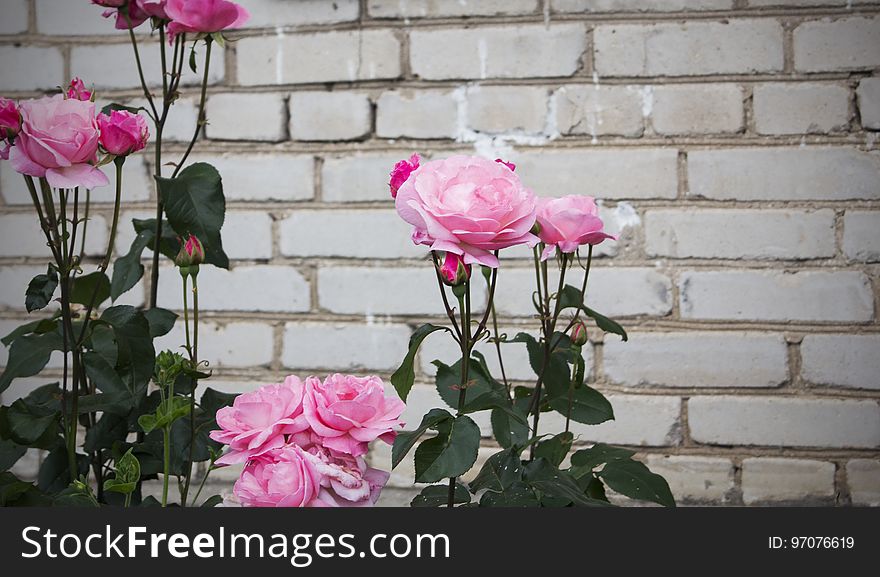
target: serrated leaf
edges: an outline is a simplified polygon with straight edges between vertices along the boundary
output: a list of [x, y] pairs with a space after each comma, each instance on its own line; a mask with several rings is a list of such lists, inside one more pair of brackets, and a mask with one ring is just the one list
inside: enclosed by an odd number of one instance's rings
[[406, 401], [408, 395], [414, 383], [415, 375], [413, 366], [416, 354], [419, 348], [426, 337], [434, 332], [441, 330], [449, 330], [444, 327], [430, 324], [424, 324], [417, 328], [410, 337], [408, 350], [400, 366], [391, 376], [391, 382], [401, 400]]
[[133, 241], [128, 253], [116, 259], [113, 268], [111, 284], [111, 297], [114, 302], [123, 294], [135, 286], [143, 276], [144, 266], [141, 262], [142, 255], [145, 248], [153, 242], [155, 237], [154, 231], [147, 229], [138, 233]]
[[496, 408], [492, 409], [490, 419], [493, 435], [498, 443], [504, 448], [509, 448], [513, 446], [523, 446], [528, 440], [530, 430], [528, 424], [516, 419], [512, 419], [508, 412]]
[[515, 483], [522, 479], [523, 469], [518, 450], [506, 449], [490, 456], [477, 475], [469, 484], [471, 491], [475, 493], [484, 489], [497, 492], [503, 492]]
[[166, 335], [171, 331], [178, 317], [176, 313], [159, 307], [155, 307], [144, 311], [143, 313], [147, 320], [149, 325], [150, 335], [153, 339]]
[[63, 337], [55, 331], [42, 334], [30, 334], [17, 338], [10, 347], [5, 369], [0, 378], [0, 393], [6, 390], [15, 378], [29, 377], [38, 373], [46, 366], [53, 351], [63, 350]]
[[572, 468], [577, 467], [588, 472], [605, 463], [620, 460], [629, 460], [635, 453], [627, 449], [620, 448], [601, 443], [598, 443], [586, 449], [582, 449], [574, 453], [571, 458]]
[[538, 442], [535, 446], [534, 457], [541, 457], [545, 459], [553, 465], [557, 467], [562, 463], [571, 447], [574, 438], [572, 432], [563, 432], [544, 440]]
[[35, 276], [29, 283], [25, 295], [25, 303], [27, 312], [31, 312], [45, 308], [51, 300], [58, 285], [58, 276], [56, 268], [50, 264], [46, 274], [42, 274]]
[[566, 285], [562, 292], [561, 303], [561, 308], [579, 308], [587, 315], [595, 320], [598, 327], [604, 331], [619, 335], [623, 341], [628, 341], [628, 336], [624, 328], [617, 322], [609, 318], [586, 306], [581, 300], [581, 295], [580, 290], [571, 285]]
[[4, 346], [9, 347], [17, 338], [31, 333], [42, 334], [56, 331], [58, 327], [57, 315], [50, 318], [37, 320], [21, 325], [2, 338], [0, 341]]
[[442, 421], [453, 419], [453, 416], [449, 412], [442, 409], [433, 409], [423, 416], [421, 423], [416, 430], [399, 432], [395, 438], [392, 449], [392, 469], [397, 466], [416, 443], [421, 436], [430, 429], [436, 428]]
[[[439, 507], [448, 505], [449, 486], [445, 485], [430, 485], [422, 490], [411, 502], [411, 507]], [[470, 503], [470, 494], [465, 486], [456, 482], [453, 495], [453, 505]]]
[[421, 443], [415, 452], [415, 477], [417, 482], [430, 483], [449, 477], [457, 477], [467, 472], [475, 463], [479, 449], [480, 435], [479, 427], [467, 415], [461, 415], [452, 420], [444, 420], [437, 425], [438, 435]]
[[617, 492], [634, 499], [650, 501], [668, 507], [675, 507], [675, 500], [665, 479], [661, 476], [650, 471], [643, 463], [632, 460], [617, 460], [607, 463], [597, 475], [612, 489]]
[[100, 271], [96, 271], [87, 275], [76, 277], [73, 282], [70, 293], [70, 299], [72, 303], [82, 304], [87, 306], [93, 302], [96, 308], [110, 297], [110, 281], [104, 273]]
[[[614, 419], [613, 409], [609, 401], [598, 391], [585, 385], [580, 388], [573, 390], [571, 398], [571, 419], [580, 423], [594, 425]], [[550, 400], [550, 407], [565, 416], [569, 410], [569, 399], [565, 397], [557, 397]]]

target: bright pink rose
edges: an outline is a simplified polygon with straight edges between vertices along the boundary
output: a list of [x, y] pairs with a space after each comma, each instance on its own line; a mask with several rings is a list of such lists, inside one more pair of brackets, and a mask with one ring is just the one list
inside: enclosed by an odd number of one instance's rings
[[167, 0], [135, 0], [136, 3], [139, 9], [146, 15], [164, 20], [168, 20], [169, 18], [165, 10], [165, 7]]
[[17, 104], [12, 100], [0, 97], [0, 139], [8, 138], [17, 135], [21, 127], [21, 119]]
[[129, 0], [92, 0], [92, 3], [100, 6], [113, 8], [117, 8], [125, 5]]
[[107, 177], [95, 166], [99, 135], [95, 114], [95, 105], [91, 102], [65, 98], [62, 94], [55, 96], [21, 102], [22, 127], [10, 156], [11, 165], [19, 173], [46, 178], [53, 188], [72, 188], [81, 186], [89, 189], [109, 184]]
[[396, 199], [396, 208], [399, 215], [414, 227], [413, 242], [430, 246], [431, 250], [444, 251], [462, 255], [466, 264], [480, 264], [494, 268], [500, 264], [492, 251], [520, 244], [534, 245], [539, 241], [530, 231], [535, 221], [536, 200], [532, 191], [523, 186], [517, 175], [506, 166], [484, 158], [463, 156], [454, 156], [447, 159], [428, 162], [415, 170], [399, 189]]
[[353, 457], [349, 455], [332, 455], [327, 451], [316, 447], [306, 451], [305, 456], [311, 461], [314, 468], [322, 477], [321, 483], [322, 489], [318, 497], [323, 503], [331, 506], [350, 507], [372, 506], [377, 500], [390, 475], [388, 472], [368, 467], [363, 457]]
[[396, 163], [390, 174], [390, 180], [389, 185], [392, 198], [396, 198], [399, 189], [409, 177], [411, 173], [419, 167], [420, 162], [420, 158], [418, 154], [414, 153], [409, 160], [402, 160]]
[[79, 78], [75, 76], [70, 83], [67, 92], [67, 98], [76, 100], [87, 101], [91, 100], [92, 92], [86, 90], [84, 82]]
[[322, 476], [316, 469], [311, 458], [298, 446], [287, 446], [281, 449], [249, 461], [234, 486], [233, 492], [243, 507], [308, 507], [326, 505], [318, 498], [321, 488]]
[[150, 17], [139, 6], [134, 0], [125, 0], [120, 2], [119, 0], [93, 0], [93, 3], [112, 8], [103, 12], [102, 15], [105, 18], [115, 17], [115, 28], [121, 30], [127, 30], [131, 28], [136, 28], [145, 22]]
[[226, 29], [241, 27], [250, 17], [248, 11], [236, 3], [226, 0], [167, 0], [165, 11], [171, 22], [168, 26], [168, 32], [171, 37], [183, 32], [208, 33], [219, 32]]
[[447, 252], [442, 265], [439, 270], [441, 277], [444, 283], [450, 286], [457, 286], [462, 284], [470, 278], [471, 270], [471, 265], [465, 265], [461, 257], [455, 253]]
[[539, 238], [547, 245], [542, 254], [542, 260], [546, 260], [554, 254], [557, 246], [562, 253], [573, 253], [582, 245], [588, 244], [593, 245], [601, 243], [606, 239], [616, 240], [615, 236], [603, 232], [603, 223], [598, 214], [598, 209], [593, 198], [588, 196], [571, 195], [559, 198], [542, 198], [538, 200], [537, 221], [540, 226]]
[[217, 460], [217, 464], [224, 465], [241, 463], [274, 449], [284, 446], [287, 442], [287, 436], [303, 431], [308, 428], [308, 423], [303, 415], [303, 402], [304, 387], [302, 381], [294, 376], [288, 376], [283, 384], [266, 385], [255, 391], [241, 394], [236, 397], [232, 406], [219, 409], [215, 415], [220, 430], [211, 431], [210, 438], [220, 443], [229, 445], [229, 451]]
[[100, 114], [97, 119], [100, 132], [100, 144], [107, 152], [115, 156], [126, 156], [141, 150], [146, 146], [149, 136], [149, 131], [146, 119], [137, 114], [132, 113], [125, 110], [112, 110], [110, 115]]
[[368, 443], [378, 438], [390, 444], [396, 435], [396, 431], [404, 424], [398, 420], [406, 406], [397, 398], [384, 396], [384, 382], [378, 377], [359, 377], [348, 375], [335, 374], [327, 377], [323, 382], [315, 377], [306, 378], [303, 411], [314, 433], [323, 438], [323, 447], [357, 457], [366, 453]]
[[504, 161], [503, 159], [497, 158], [496, 157], [495, 162], [498, 163], [502, 164], [508, 167], [511, 171], [515, 171], [516, 167], [516, 165], [510, 162]]

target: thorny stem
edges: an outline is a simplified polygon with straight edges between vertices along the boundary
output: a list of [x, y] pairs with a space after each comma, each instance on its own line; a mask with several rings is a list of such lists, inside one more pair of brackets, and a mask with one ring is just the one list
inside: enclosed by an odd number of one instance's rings
[[[467, 385], [469, 380], [469, 370], [471, 346], [470, 337], [470, 281], [464, 282], [464, 294], [458, 297], [461, 319], [462, 328], [463, 326], [461, 345], [461, 376], [457, 409], [457, 416], [461, 415], [465, 405], [467, 389]], [[448, 499], [447, 503], [449, 508], [454, 507], [456, 481], [456, 477], [450, 477], [449, 482]]]
[[[195, 434], [195, 392], [198, 382], [198, 377], [194, 376], [192, 386], [190, 392], [190, 434], [189, 455], [188, 462], [185, 473], [185, 481], [181, 497], [181, 505], [185, 508], [187, 501], [187, 497], [190, 485], [191, 479], [193, 460], [193, 454]], [[193, 341], [191, 361], [195, 369], [198, 370], [199, 363], [198, 358], [198, 339], [199, 311], [198, 292], [197, 273], [192, 274], [193, 287], [192, 291], [193, 295]]]
[[432, 251], [432, 260], [440, 292], [446, 313], [452, 324], [455, 335], [455, 340], [461, 345], [462, 332], [458, 325], [458, 321], [455, 317], [454, 310], [450, 306], [444, 285], [438, 267], [438, 256], [436, 252]]

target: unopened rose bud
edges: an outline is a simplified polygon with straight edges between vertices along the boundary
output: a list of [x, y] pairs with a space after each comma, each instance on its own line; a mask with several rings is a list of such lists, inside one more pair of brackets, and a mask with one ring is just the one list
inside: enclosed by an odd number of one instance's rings
[[530, 230], [531, 233], [537, 236], [540, 235], [541, 231], [541, 226], [536, 220], [535, 222]]
[[420, 162], [420, 158], [418, 154], [414, 153], [409, 160], [402, 160], [396, 163], [390, 174], [389, 186], [392, 198], [396, 198], [399, 189], [407, 180], [414, 171], [419, 168]]
[[146, 146], [149, 136], [149, 131], [146, 119], [140, 115], [124, 110], [114, 110], [108, 115], [101, 113], [96, 120], [100, 131], [99, 142], [108, 153], [118, 157], [124, 157], [141, 150]]
[[21, 126], [21, 116], [15, 101], [4, 98], [0, 98], [0, 140], [13, 137], [19, 133]]
[[92, 92], [86, 90], [84, 82], [80, 78], [76, 77], [71, 80], [66, 94], [68, 99], [71, 99], [83, 101], [90, 101], [92, 97]]
[[471, 266], [464, 263], [461, 256], [451, 252], [447, 252], [443, 263], [439, 270], [442, 279], [445, 284], [455, 287], [463, 284], [470, 278], [471, 270]]
[[182, 242], [180, 250], [175, 260], [176, 265], [181, 268], [197, 266], [204, 261], [204, 249], [202, 244], [196, 236], [189, 235], [186, 241]]
[[572, 330], [571, 337], [572, 344], [580, 347], [581, 346], [585, 345], [588, 341], [587, 329], [583, 322], [577, 322]]

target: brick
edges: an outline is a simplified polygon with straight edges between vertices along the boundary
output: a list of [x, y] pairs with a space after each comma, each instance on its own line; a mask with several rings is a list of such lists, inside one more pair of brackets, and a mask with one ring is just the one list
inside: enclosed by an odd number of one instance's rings
[[850, 271], [831, 272], [819, 271], [801, 271], [792, 273], [773, 271], [741, 270], [731, 271], [683, 272], [680, 277], [680, 289], [681, 317], [693, 319], [724, 319], [729, 320], [863, 322], [873, 319], [873, 295], [869, 280], [862, 272]]
[[[7, 214], [0, 216], [0, 229], [3, 235], [4, 242], [0, 243], [0, 257], [32, 257], [43, 258], [48, 261], [53, 259], [44, 234], [40, 228], [36, 214], [29, 212], [26, 213]], [[90, 214], [90, 221], [88, 225], [85, 246], [87, 256], [103, 256], [107, 249], [108, 225], [103, 216]], [[82, 235], [82, 225], [80, 225], [78, 235]], [[77, 239], [77, 251], [81, 243]]]
[[2, 45], [0, 49], [0, 68], [4, 69], [0, 80], [0, 90], [5, 92], [42, 90], [51, 89], [65, 84], [63, 58], [60, 50], [56, 48], [28, 46]]
[[422, 139], [445, 138], [454, 138], [458, 131], [458, 106], [451, 91], [401, 89], [403, 90], [384, 91], [377, 102], [376, 136], [383, 138], [393, 138], [406, 137]]
[[880, 52], [876, 49], [880, 38], [880, 19], [874, 18], [848, 17], [834, 20], [829, 18], [803, 23], [794, 30], [793, 50], [795, 70], [809, 72], [873, 68], [880, 65]]
[[[125, 34], [127, 39], [127, 31], [115, 30], [115, 16], [106, 19], [101, 16], [106, 8], [89, 3], [71, 2], [67, 0], [36, 0], [36, 19], [37, 31], [42, 34], [67, 36], [80, 35], [121, 35]], [[145, 32], [142, 28], [137, 32]]]
[[287, 116], [284, 95], [269, 93], [239, 94], [213, 94], [207, 101], [207, 116], [209, 120], [205, 134], [210, 139], [279, 142], [286, 139], [285, 123]]
[[665, 477], [677, 502], [682, 503], [705, 503], [718, 504], [728, 502], [734, 486], [734, 470], [731, 460], [723, 458], [677, 455], [648, 455], [645, 460], [651, 471]]
[[880, 506], [880, 461], [867, 459], [854, 459], [847, 462], [846, 469], [852, 504], [859, 506]]
[[696, 396], [688, 400], [688, 415], [691, 437], [695, 442], [716, 445], [734, 445], [843, 448], [872, 448], [880, 446], [880, 409], [875, 401], [721, 396]]
[[475, 131], [489, 133], [523, 132], [528, 133], [542, 133], [545, 127], [547, 114], [548, 93], [544, 87], [510, 87], [496, 86], [482, 87], [478, 86], [467, 90], [468, 126]]
[[743, 460], [742, 469], [742, 485], [743, 499], [746, 505], [774, 502], [786, 502], [801, 503], [817, 501], [828, 501], [835, 495], [834, 479], [835, 465], [829, 462], [801, 459], [769, 458], [748, 458]]
[[540, 25], [498, 26], [467, 29], [458, 28], [430, 30], [414, 30], [410, 32], [410, 57], [413, 74], [421, 78], [430, 80], [499, 78], [560, 77], [571, 76], [579, 69], [582, 56], [587, 47], [585, 28], [579, 24], [559, 24], [547, 26]]
[[[672, 303], [671, 282], [669, 278], [651, 268], [629, 267], [599, 267], [594, 265], [591, 271], [587, 296], [588, 305], [603, 314], [613, 317], [644, 315], [653, 316], [665, 316], [670, 312]], [[533, 316], [535, 312], [532, 303], [531, 296], [535, 290], [535, 276], [533, 268], [507, 268], [500, 274], [496, 291], [496, 308], [499, 315]], [[556, 279], [556, 270], [551, 263], [552, 277]], [[582, 277], [575, 275], [578, 281]]]
[[[436, 386], [432, 385], [415, 385], [407, 398], [407, 407], [402, 416], [407, 429], [413, 429], [417, 427], [423, 415], [434, 408], [442, 408], [454, 413], [455, 411], [442, 400], [437, 391]], [[480, 428], [482, 435], [486, 437], [491, 436], [491, 425], [489, 412], [479, 412], [469, 415]], [[389, 384], [386, 394], [395, 395]]]
[[698, 387], [777, 387], [788, 380], [787, 346], [783, 336], [754, 332], [666, 332], [636, 333], [630, 332], [627, 343], [615, 338], [605, 338], [603, 357], [604, 371], [609, 381], [627, 386]]
[[0, 34], [5, 35], [17, 34], [22, 32], [26, 32], [28, 28], [28, 15], [29, 9], [28, 4], [28, 0], [10, 0], [4, 4], [4, 16], [0, 24]]
[[[721, 22], [708, 22], [602, 25], [596, 27], [594, 34], [595, 69], [600, 76], [684, 76], [714, 74], [750, 74], [782, 71], [783, 65], [783, 38], [782, 27], [776, 21], [741, 19]], [[699, 58], [681, 58], [682, 54], [699, 55]]]
[[356, 20], [360, 16], [359, 0], [335, 0], [329, 3], [325, 0], [240, 0], [240, 4], [250, 12], [250, 18], [246, 24], [246, 28], [270, 28], [274, 29], [285, 26], [295, 26], [338, 23]]
[[865, 129], [874, 130], [880, 130], [880, 78], [871, 78], [861, 79], [857, 90], [858, 104], [862, 125]]
[[847, 258], [860, 261], [873, 262], [880, 261], [880, 219], [880, 212], [858, 211], [846, 211], [844, 222], [843, 250]]
[[[71, 46], [70, 63], [71, 76], [77, 76], [83, 79], [87, 85], [100, 89], [119, 89], [130, 88], [140, 90], [140, 80], [134, 61], [133, 51], [129, 43], [92, 45], [84, 44]], [[161, 62], [156, 53], [158, 40], [149, 40], [143, 39], [138, 42], [147, 86], [156, 87], [161, 86]], [[215, 48], [212, 53], [208, 79], [211, 86], [222, 81], [225, 75], [225, 66], [224, 51]], [[188, 66], [184, 66], [181, 82], [182, 86], [200, 86], [204, 75], [204, 47], [198, 50], [197, 62], [198, 66], [197, 73], [193, 73]]]
[[[197, 125], [198, 115], [198, 103], [196, 99], [181, 97], [175, 101], [170, 111], [163, 130], [163, 142], [189, 142]], [[149, 110], [148, 102], [143, 98], [129, 100], [126, 105], [137, 108], [142, 107]], [[155, 131], [151, 121], [150, 126], [151, 134], [150, 141], [155, 142]], [[156, 103], [161, 112], [161, 103]], [[208, 117], [209, 123], [212, 118]]]
[[799, 7], [822, 6], [832, 6], [851, 5], [864, 0], [857, 0], [853, 3], [852, 0], [749, 0], [749, 7], [763, 7], [767, 6], [778, 7]]
[[42, 451], [35, 449], [28, 449], [26, 453], [8, 470], [19, 479], [27, 481], [36, 481], [38, 478], [38, 473], [42, 458]]
[[[598, 425], [587, 425], [571, 422], [571, 430], [575, 436], [576, 442], [598, 442], [642, 446], [672, 446], [680, 444], [680, 401], [679, 397], [608, 394], [606, 396], [614, 409], [615, 419]], [[539, 434], [555, 434], [564, 429], [565, 415], [555, 412], [542, 413], [539, 423]]]
[[635, 137], [641, 136], [644, 131], [644, 102], [647, 92], [644, 87], [622, 86], [571, 85], [559, 88], [554, 94], [557, 128], [561, 134], [601, 136], [612, 135]]
[[692, 151], [688, 153], [688, 170], [689, 196], [716, 199], [756, 200], [839, 200], [880, 198], [880, 154], [839, 147], [819, 147], [787, 148], [774, 148], [707, 150]]
[[805, 84], [779, 83], [756, 85], [753, 91], [753, 101], [756, 131], [761, 134], [817, 134], [845, 131], [849, 123], [849, 89], [838, 84]]
[[288, 367], [342, 371], [364, 370], [393, 372], [401, 362], [408, 348], [410, 328], [402, 324], [371, 323], [362, 324], [338, 323], [289, 323], [285, 326], [282, 364]]
[[351, 140], [360, 138], [370, 133], [372, 124], [372, 108], [368, 97], [364, 94], [348, 92], [296, 92], [290, 96], [290, 137], [295, 140], [320, 141]]
[[328, 202], [355, 202], [380, 200], [387, 201], [391, 200], [388, 184], [390, 178], [389, 175], [396, 162], [403, 158], [408, 158], [412, 152], [393, 152], [388, 154], [360, 153], [325, 158], [322, 171], [322, 199]]
[[666, 12], [716, 10], [723, 10], [732, 8], [734, 0], [551, 0], [551, 11], [561, 13], [597, 12]]
[[280, 223], [280, 250], [284, 256], [304, 256], [337, 257], [366, 259], [421, 258], [427, 254], [426, 248], [412, 244], [410, 237], [412, 227], [403, 221], [393, 209], [365, 210], [297, 210]]
[[46, 265], [34, 266], [13, 266], [5, 265], [0, 267], [0, 308], [6, 308], [18, 311], [24, 310], [25, 295], [25, 291], [31, 279], [37, 275], [46, 273]]
[[209, 162], [219, 171], [223, 180], [224, 194], [228, 200], [251, 201], [297, 201], [308, 200], [314, 197], [314, 160], [312, 156], [282, 153], [258, 154], [211, 153], [202, 155], [196, 154], [190, 156], [194, 161]]
[[[400, 61], [400, 42], [391, 30], [359, 30], [285, 35], [281, 32], [274, 37], [261, 37], [243, 38], [237, 42], [237, 57], [238, 82], [244, 86], [366, 80], [397, 78], [401, 74]], [[349, 55], [346, 59], [339, 55]]]
[[535, 13], [539, 6], [539, 0], [482, 0], [478, 2], [463, 2], [459, 0], [406, 0], [402, 2], [398, 0], [370, 0], [367, 4], [367, 10], [370, 16], [376, 18], [426, 18], [490, 16], [529, 14]]
[[762, 209], [758, 210], [722, 209], [686, 209], [682, 210], [648, 210], [644, 220], [646, 253], [650, 256], [664, 256], [676, 258], [755, 259], [804, 259], [833, 257], [836, 252], [834, 225], [835, 212], [829, 209], [810, 211]]
[[[199, 325], [199, 359], [209, 361], [209, 367], [214, 369], [268, 366], [272, 362], [274, 349], [274, 337], [272, 327], [267, 324], [252, 322], [234, 322], [223, 324], [201, 321]], [[157, 352], [163, 350], [182, 351], [179, 347], [186, 342], [182, 315], [170, 333], [156, 340], [155, 345]], [[213, 381], [209, 380], [207, 384], [213, 388]]]
[[265, 211], [227, 211], [222, 229], [222, 237], [224, 245], [224, 250], [230, 259], [246, 259], [250, 260], [267, 259], [272, 258], [272, 218]]
[[651, 94], [651, 115], [653, 128], [658, 134], [669, 135], [715, 133], [736, 133], [744, 127], [743, 95], [739, 86], [728, 84], [716, 85], [671, 85], [654, 87]]
[[801, 343], [802, 375], [804, 380], [814, 385], [869, 389], [880, 389], [880, 335], [806, 335]]
[[[429, 264], [425, 263], [421, 268], [408, 268], [318, 267], [318, 295], [319, 305], [322, 309], [339, 314], [364, 315], [368, 318], [384, 315], [446, 315], [438, 291], [436, 277]], [[475, 288], [472, 298], [474, 310], [480, 310], [485, 298], [485, 292], [481, 287]], [[393, 287], [406, 287], [406, 290], [397, 290]]]
[[560, 196], [570, 194], [592, 195], [597, 198], [616, 199], [673, 198], [677, 195], [677, 151], [670, 149], [573, 149], [558, 151], [547, 150], [516, 152], [509, 159], [517, 164], [517, 170], [524, 182], [540, 196]]
[[[299, 312], [310, 310], [310, 289], [308, 281], [295, 269], [289, 266], [244, 266], [236, 266], [229, 271], [210, 266], [203, 266], [199, 277], [200, 307], [206, 311]], [[182, 311], [181, 279], [173, 268], [164, 268], [161, 274], [159, 286], [158, 300], [167, 308]]]

